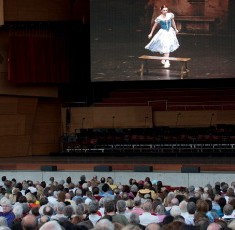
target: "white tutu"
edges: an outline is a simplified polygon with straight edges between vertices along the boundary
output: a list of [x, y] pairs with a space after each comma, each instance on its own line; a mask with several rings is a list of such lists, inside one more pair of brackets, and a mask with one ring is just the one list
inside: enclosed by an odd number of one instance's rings
[[164, 29], [160, 29], [154, 36], [151, 40], [144, 48], [153, 52], [159, 52], [160, 54], [169, 53], [174, 51], [179, 47], [179, 43], [174, 30], [172, 27], [168, 31]]

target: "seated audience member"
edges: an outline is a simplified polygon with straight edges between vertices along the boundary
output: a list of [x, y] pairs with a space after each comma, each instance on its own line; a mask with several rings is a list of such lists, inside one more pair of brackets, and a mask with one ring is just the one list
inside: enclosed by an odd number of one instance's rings
[[156, 207], [156, 208], [155, 212], [157, 217], [158, 217], [159, 221], [160, 224], [166, 216], [165, 212], [166, 214], [166, 211], [164, 205], [160, 204]]
[[102, 187], [105, 183], [106, 181], [105, 177], [101, 177], [100, 182], [98, 185], [99, 191], [100, 191], [100, 195], [101, 195], [103, 191], [102, 192]]
[[168, 230], [173, 229], [171, 230], [176, 229], [174, 230], [182, 229], [180, 228], [186, 224], [181, 221], [174, 221], [170, 223], [169, 224], [162, 227], [163, 230]]
[[207, 226], [207, 230], [222, 230], [222, 229], [221, 225], [220, 225], [216, 223], [210, 223], [208, 227]]
[[26, 229], [37, 230], [38, 228], [38, 222], [37, 218], [33, 215], [31, 214], [29, 214], [24, 217], [23, 218], [21, 223], [22, 227], [22, 229]]
[[163, 220], [161, 224], [161, 226], [163, 226], [167, 225], [172, 222], [173, 222], [174, 218], [175, 217], [168, 215], [170, 216], [166, 216]]
[[75, 211], [74, 215], [71, 216], [71, 222], [75, 225], [81, 222], [86, 218], [85, 209], [84, 205], [82, 204], [78, 204], [76, 208], [75, 207]]
[[83, 199], [82, 190], [79, 188], [78, 187], [75, 191], [75, 196], [71, 199], [76, 202], [77, 205], [77, 200], [79, 199]]
[[188, 225], [195, 225], [194, 221], [194, 217], [196, 210], [196, 205], [195, 203], [191, 201], [192, 202], [188, 202], [187, 207], [187, 212], [184, 216], [185, 220], [185, 223]]
[[184, 200], [180, 202], [179, 205], [181, 212], [181, 216], [183, 216], [183, 218], [186, 214], [187, 216], [187, 206], [188, 202], [185, 200]]
[[171, 201], [174, 197], [175, 199], [175, 193], [171, 191], [172, 192], [167, 193], [166, 197], [164, 199], [163, 203], [166, 209], [167, 212], [171, 207], [172, 205], [171, 206]]
[[195, 226], [196, 226], [200, 229], [207, 229], [207, 227], [208, 227], [210, 223], [209, 219], [204, 212], [196, 212], [194, 216], [194, 220]]
[[127, 210], [126, 205], [126, 201], [124, 200], [118, 200], [116, 204], [116, 210], [118, 214], [121, 214], [127, 216], [126, 213], [126, 208]]
[[13, 210], [12, 210], [15, 215], [15, 219], [13, 220], [12, 227], [10, 228], [15, 229], [19, 229], [20, 225], [21, 227], [21, 223], [23, 216], [23, 208], [22, 204], [18, 203], [14, 205]]
[[170, 211], [170, 215], [174, 217], [179, 216], [181, 215], [181, 211], [179, 206], [175, 205], [173, 206], [172, 207]]
[[140, 189], [137, 194], [138, 197], [139, 195], [142, 199], [146, 194], [149, 194], [151, 199], [154, 200], [158, 197], [157, 196], [156, 192], [152, 189], [151, 190], [152, 186], [149, 182], [144, 182], [143, 189]]
[[113, 223], [116, 222], [117, 222], [125, 226], [125, 225], [129, 224], [128, 220], [125, 215], [119, 214], [116, 213], [115, 208], [115, 204], [113, 200], [105, 202], [104, 206], [105, 208], [105, 213], [106, 213], [102, 219], [108, 219], [112, 221]]
[[227, 225], [228, 228], [234, 230], [235, 230], [235, 220], [231, 220]]
[[115, 183], [114, 185], [114, 181], [112, 177], [107, 177], [107, 183], [112, 190], [114, 190], [116, 187], [117, 189], [117, 185]]
[[100, 192], [98, 187], [96, 186], [94, 187], [92, 187], [92, 191], [93, 197], [94, 198], [98, 201], [103, 197], [99, 195], [99, 191]]
[[[121, 228], [121, 230], [141, 230], [141, 228], [137, 225], [129, 224]], [[116, 230], [116, 228], [114, 229]]]
[[0, 226], [6, 226], [7, 227], [8, 226], [7, 219], [5, 217], [1, 216], [0, 219]]
[[235, 217], [231, 214], [233, 214], [233, 206], [229, 204], [227, 204], [223, 207], [223, 211], [224, 215], [222, 216], [222, 220], [223, 220], [227, 222], [228, 222], [234, 219]]
[[150, 223], [152, 224], [148, 224], [145, 228], [145, 230], [161, 230], [161, 225], [157, 223]]
[[218, 201], [221, 197], [220, 195], [216, 194], [213, 196], [212, 197], [212, 210], [216, 212], [219, 217], [221, 217], [223, 215], [222, 212], [221, 208], [218, 202]]
[[98, 220], [99, 221], [101, 218], [101, 214], [97, 211], [99, 210], [99, 206], [98, 201], [93, 201], [95, 200], [91, 201], [89, 204], [88, 211], [89, 214], [88, 219], [92, 222], [93, 226], [95, 226]]
[[134, 206], [132, 211], [130, 212], [137, 213], [139, 215], [143, 214], [144, 211], [141, 207], [141, 198], [138, 196], [137, 195], [134, 199]]
[[221, 218], [224, 214], [223, 213], [223, 209], [226, 204], [226, 199], [224, 197], [220, 197], [218, 200], [218, 203], [220, 207], [220, 211], [219, 209], [218, 214]]
[[102, 219], [98, 221], [96, 225], [93, 229], [94, 230], [112, 230], [116, 229], [114, 227], [114, 225], [110, 220], [106, 219]]
[[220, 218], [219, 217], [219, 216], [215, 210], [212, 210], [212, 201], [208, 199], [205, 201], [207, 202], [209, 206], [209, 210], [208, 211], [206, 214], [208, 217], [210, 221], [210, 223], [216, 222], [214, 221]]
[[152, 202], [150, 201], [146, 201], [143, 205], [143, 210], [144, 210], [143, 214], [139, 216], [140, 220], [140, 225], [145, 226], [146, 226], [151, 223], [158, 223], [160, 222], [158, 217], [157, 216], [152, 214]]
[[12, 210], [13, 208], [12, 204], [11, 204], [10, 200], [5, 197], [4, 197], [0, 200], [0, 204], [2, 208], [2, 211], [0, 212], [0, 216], [2, 216], [6, 218], [7, 219], [8, 227], [10, 227], [11, 229], [14, 219], [15, 219], [15, 215]]
[[64, 202], [58, 202], [58, 204], [55, 208], [55, 212], [57, 212], [51, 216], [51, 220], [55, 220], [58, 221], [62, 218], [65, 219], [69, 218], [68, 217], [64, 215], [63, 211], [64, 212], [65, 205], [66, 206]]
[[51, 229], [56, 230], [62, 230], [62, 227], [61, 226], [57, 221], [53, 220], [51, 221], [50, 221], [42, 225], [39, 229], [40, 230], [47, 230]]
[[136, 225], [140, 226], [140, 222], [139, 215], [136, 213], [130, 213], [132, 214], [128, 217], [130, 218], [128, 219], [130, 224]]

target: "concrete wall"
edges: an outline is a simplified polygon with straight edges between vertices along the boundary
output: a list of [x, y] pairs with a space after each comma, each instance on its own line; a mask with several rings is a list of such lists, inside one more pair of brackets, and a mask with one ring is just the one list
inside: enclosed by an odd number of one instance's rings
[[128, 184], [130, 178], [133, 178], [137, 180], [144, 180], [146, 176], [153, 180], [162, 181], [164, 185], [177, 186], [183, 186], [187, 187], [191, 185], [205, 187], [209, 182], [213, 187], [216, 181], [222, 182], [226, 182], [230, 185], [235, 179], [233, 172], [229, 173], [216, 172], [206, 173], [208, 172], [194, 173], [180, 173], [172, 172], [168, 173], [162, 172], [136, 172], [130, 171], [120, 172], [116, 171], [108, 172], [79, 171], [55, 171], [51, 172], [39, 171], [0, 171], [0, 177], [5, 176], [9, 179], [15, 178], [18, 181], [27, 180], [40, 181], [44, 181], [49, 182], [49, 179], [52, 175], [56, 181], [65, 180], [69, 176], [71, 177], [73, 182], [76, 183], [80, 180], [80, 175], [85, 175], [88, 181], [95, 175], [97, 175], [99, 180], [102, 176], [106, 177], [111, 176], [114, 180], [115, 183], [121, 182], [123, 184]]

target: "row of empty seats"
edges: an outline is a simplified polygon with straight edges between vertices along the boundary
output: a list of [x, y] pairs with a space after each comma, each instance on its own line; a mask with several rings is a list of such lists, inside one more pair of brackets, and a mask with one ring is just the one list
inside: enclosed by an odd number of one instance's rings
[[200, 152], [209, 151], [213, 152], [226, 151], [235, 152], [235, 126], [229, 125], [219, 125], [221, 126], [202, 128], [176, 128], [164, 127], [141, 129], [101, 129], [81, 130], [81, 133], [70, 135], [63, 134], [62, 141], [63, 151], [71, 152], [72, 151], [79, 152], [80, 151], [84, 152], [91, 151], [98, 152], [96, 151], [105, 152], [111, 151], [120, 152], [188, 152]]

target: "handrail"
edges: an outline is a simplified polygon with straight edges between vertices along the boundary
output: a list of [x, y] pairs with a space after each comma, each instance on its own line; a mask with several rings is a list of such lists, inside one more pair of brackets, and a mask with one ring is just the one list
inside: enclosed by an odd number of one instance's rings
[[[235, 103], [217, 104], [193, 104], [193, 101], [192, 104], [178, 104], [178, 102], [170, 102], [167, 100], [150, 100], [146, 102], [148, 106], [153, 106], [154, 103], [164, 102], [165, 106], [165, 111], [168, 111], [169, 108], [176, 107], [183, 107], [185, 111], [186, 109], [187, 111], [187, 107], [199, 107], [199, 106], [203, 108], [203, 110], [206, 110], [205, 107], [219, 107], [223, 110], [225, 106], [235, 106]], [[94, 103], [94, 105], [98, 104], [99, 105], [108, 105], [106, 104], [113, 105], [117, 105], [115, 104], [122, 105], [142, 105], [146, 103], [144, 102], [99, 102], [101, 103], [97, 102], [99, 103]], [[213, 101], [211, 102], [215, 102], [217, 101]]]
[[86, 106], [87, 104], [87, 102], [85, 101], [79, 101], [75, 102], [65, 102], [63, 103], [63, 107], [78, 107], [80, 105]]

